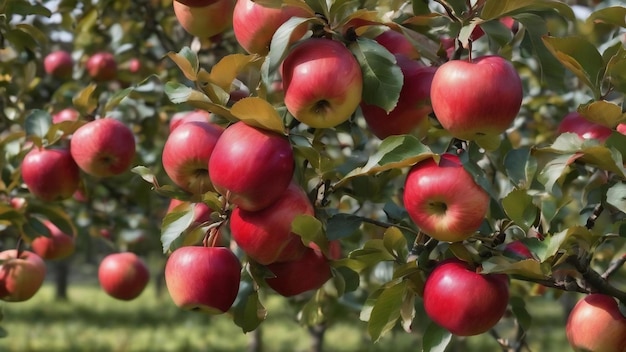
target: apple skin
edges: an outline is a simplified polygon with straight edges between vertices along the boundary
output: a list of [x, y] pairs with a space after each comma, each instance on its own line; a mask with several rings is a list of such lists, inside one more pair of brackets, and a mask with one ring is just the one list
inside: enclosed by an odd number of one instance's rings
[[467, 263], [457, 259], [453, 258], [440, 262], [426, 279], [423, 296], [425, 312], [437, 324], [458, 336], [471, 336], [483, 333], [492, 328], [501, 318], [505, 313], [509, 300], [508, 277], [504, 274], [490, 274], [482, 275], [471, 269]]
[[173, 7], [176, 18], [183, 28], [191, 35], [204, 39], [212, 37], [224, 31], [232, 25], [232, 15], [235, 3], [235, 0], [218, 0], [205, 6], [198, 7], [185, 5], [184, 3], [177, 1], [173, 1]]
[[78, 121], [80, 117], [80, 114], [76, 109], [72, 108], [66, 108], [57, 112], [56, 114], [52, 115], [52, 121], [54, 124], [59, 123], [66, 121]]
[[66, 199], [71, 197], [78, 188], [80, 181], [80, 172], [78, 166], [67, 148], [52, 148], [48, 149], [35, 147], [24, 157], [21, 167], [21, 174], [24, 182], [32, 194], [45, 201], [53, 201]]
[[[212, 210], [205, 203], [199, 202], [201, 203], [195, 203], [194, 214], [194, 225], [198, 225], [202, 223], [210, 221], [210, 217]], [[178, 206], [186, 202], [176, 199], [171, 199], [167, 209], [165, 213], [170, 213]]]
[[230, 223], [231, 235], [237, 244], [250, 258], [259, 263], [265, 265], [276, 262], [284, 262], [299, 259], [303, 255], [307, 248], [300, 237], [291, 231], [291, 224], [297, 215], [314, 215], [314, 210], [304, 190], [297, 184], [291, 183], [278, 200], [269, 206], [259, 211], [246, 211], [236, 207], [231, 214]]
[[184, 123], [193, 121], [206, 122], [211, 122], [211, 115], [209, 112], [202, 110], [195, 110], [193, 111], [189, 111], [181, 112], [174, 114], [170, 120], [169, 125], [169, 131], [170, 133], [176, 129], [180, 125]]
[[40, 256], [43, 260], [58, 260], [66, 258], [73, 254], [75, 250], [75, 242], [73, 236], [63, 233], [58, 227], [48, 220], [43, 220], [44, 224], [50, 232], [50, 236], [48, 237], [42, 235], [37, 237], [32, 241], [31, 245], [33, 252]]
[[410, 169], [405, 182], [405, 189], [403, 198], [405, 207], [410, 217], [423, 232], [438, 240], [452, 242], [462, 241], [472, 235], [480, 226], [487, 212], [490, 198], [486, 191], [476, 184], [472, 177], [464, 168], [458, 157], [452, 154], [443, 154], [438, 165], [432, 157], [416, 164]]
[[72, 76], [74, 63], [73, 59], [70, 53], [64, 50], [57, 50], [47, 55], [44, 59], [44, 69], [46, 73], [54, 77], [63, 79], [67, 79]]
[[604, 294], [594, 293], [586, 296], [577, 303], [571, 311], [566, 324], [566, 335], [569, 343], [575, 351], [591, 351], [614, 352], [622, 352], [626, 351], [626, 317], [620, 312], [617, 301], [612, 297]]
[[[282, 24], [293, 17], [301, 17], [306, 18], [314, 16], [302, 7], [285, 5], [280, 8], [274, 8], [266, 7], [251, 0], [237, 0], [233, 14], [233, 29], [235, 37], [241, 46], [249, 53], [255, 53], [261, 55], [265, 55], [268, 53], [271, 40], [274, 34]], [[307, 26], [301, 26], [292, 33], [290, 41], [294, 42], [303, 37], [308, 29]]]
[[567, 132], [574, 133], [584, 139], [596, 139], [603, 142], [611, 135], [613, 129], [590, 121], [577, 112], [571, 112], [566, 114], [560, 122], [557, 129], [557, 134], [561, 134]]
[[209, 160], [209, 175], [213, 185], [220, 194], [228, 198], [229, 202], [247, 211], [258, 211], [274, 203], [288, 187], [292, 179], [295, 167], [293, 151], [290, 143], [286, 137], [270, 131], [250, 126], [240, 121], [225, 129], [216, 144]]
[[624, 135], [626, 135], [626, 123], [620, 123], [616, 128], [616, 130], [620, 133]]
[[117, 64], [114, 55], [108, 52], [98, 52], [91, 56], [86, 63], [86, 68], [89, 75], [94, 81], [98, 81], [100, 82], [114, 80], [117, 76]]
[[523, 260], [526, 259], [533, 259], [534, 256], [527, 246], [523, 242], [519, 240], [515, 240], [507, 244], [504, 248], [503, 253], [510, 256], [514, 257], [514, 258]]
[[388, 29], [383, 32], [375, 37], [374, 40], [379, 44], [386, 48], [390, 52], [395, 55], [402, 55], [410, 59], [418, 59], [420, 56], [420, 54], [406, 37], [405, 35], [401, 33], [394, 30]]
[[162, 161], [165, 172], [176, 185], [188, 192], [195, 194], [201, 194], [213, 190], [208, 171], [208, 165], [210, 157], [218, 140], [224, 130], [221, 126], [205, 122], [193, 121], [182, 124], [170, 133], [164, 145], [162, 156]]
[[0, 252], [0, 261], [4, 261], [0, 265], [0, 299], [10, 302], [20, 302], [25, 301], [31, 298], [35, 295], [42, 285], [46, 275], [46, 267], [44, 261], [35, 253], [28, 251], [21, 251], [18, 259], [17, 250], [11, 249]]
[[361, 110], [369, 128], [378, 139], [383, 139], [389, 136], [394, 135], [409, 134], [417, 130], [417, 135], [425, 135], [428, 125], [428, 115], [432, 112], [432, 108], [430, 104], [430, 89], [433, 77], [437, 69], [435, 66], [425, 66], [400, 54], [396, 54], [396, 60], [404, 75], [404, 81], [397, 105], [388, 115], [384, 109], [375, 105], [371, 105], [361, 102]]
[[359, 64], [352, 54], [342, 43], [333, 40], [318, 38], [310, 38], [294, 46], [293, 50], [287, 54], [281, 69], [284, 93], [284, 101], [287, 109], [297, 120], [313, 128], [330, 128], [347, 121], [358, 107], [361, 100], [363, 84], [362, 73]]
[[267, 265], [267, 268], [276, 276], [264, 279], [268, 286], [281, 295], [286, 297], [290, 297], [312, 290], [318, 289], [332, 277], [330, 265], [328, 260], [321, 251], [311, 248], [306, 248], [305, 252], [300, 259], [286, 262], [278, 262]]
[[167, 261], [165, 268], [165, 280], [167, 288], [172, 299], [177, 306], [186, 310], [197, 310], [211, 314], [220, 314], [229, 310], [234, 302], [238, 293], [241, 276], [241, 265], [238, 259], [228, 248], [218, 247], [184, 246], [173, 251]]
[[134, 253], [130, 252], [123, 252], [121, 253], [115, 253], [107, 255], [100, 263], [98, 271], [98, 278], [101, 286], [106, 293], [112, 297], [121, 300], [129, 301], [134, 299], [140, 295], [146, 287], [150, 277], [149, 271], [143, 260]]
[[89, 122], [80, 127], [75, 131], [70, 140], [70, 150], [73, 158], [81, 169], [88, 174], [98, 177], [108, 177], [118, 175], [128, 170], [135, 156], [135, 139], [133, 133], [130, 128], [120, 121], [113, 118], [101, 118]]
[[441, 65], [433, 77], [431, 88], [431, 102], [434, 113], [441, 124], [453, 137], [464, 140], [472, 140], [484, 138], [493, 138], [505, 131], [511, 124], [519, 112], [523, 96], [522, 82], [516, 70], [510, 62], [500, 56], [483, 56], [470, 62], [463, 60], [452, 60]]

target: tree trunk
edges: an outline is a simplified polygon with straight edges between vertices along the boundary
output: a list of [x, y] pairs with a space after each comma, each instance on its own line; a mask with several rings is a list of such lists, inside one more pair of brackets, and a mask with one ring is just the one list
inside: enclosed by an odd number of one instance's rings
[[311, 352], [323, 352], [323, 345], [324, 337], [327, 327], [325, 324], [318, 324], [313, 326], [309, 327], [309, 333], [311, 337]]
[[253, 330], [250, 334], [250, 342], [248, 348], [248, 352], [262, 352], [263, 348], [262, 347], [262, 331], [260, 326]]
[[55, 295], [55, 300], [67, 300], [68, 298], [67, 290], [68, 286], [68, 280], [69, 274], [70, 264], [69, 260], [62, 260], [54, 263], [55, 279], [55, 288], [56, 286]]

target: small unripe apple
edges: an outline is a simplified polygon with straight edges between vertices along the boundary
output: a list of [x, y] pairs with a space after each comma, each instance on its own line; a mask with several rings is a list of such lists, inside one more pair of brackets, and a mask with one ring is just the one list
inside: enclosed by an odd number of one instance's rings
[[114, 298], [122, 300], [131, 300], [139, 296], [143, 291], [149, 281], [149, 272], [147, 267], [143, 260], [135, 254], [130, 252], [123, 252], [121, 253], [115, 253], [107, 255], [100, 263], [98, 271], [98, 278], [101, 286], [106, 293]]
[[50, 233], [49, 237], [41, 235], [34, 239], [31, 244], [33, 251], [43, 259], [48, 260], [57, 260], [66, 258], [75, 252], [75, 244], [74, 237], [63, 232], [49, 220], [42, 221]]
[[70, 53], [64, 50], [57, 50], [47, 55], [44, 60], [44, 69], [46, 73], [52, 76], [63, 79], [69, 79], [72, 75], [74, 62], [72, 57]]
[[185, 246], [174, 250], [168, 259], [165, 268], [165, 280], [168, 291], [175, 304], [182, 309], [191, 310], [197, 310], [211, 314], [219, 314], [228, 311], [234, 302], [238, 293], [241, 276], [241, 265], [238, 259], [228, 248], [220, 247]]
[[477, 231], [486, 215], [489, 206], [490, 198], [487, 192], [476, 183], [470, 173], [466, 171], [458, 157], [452, 154], [442, 154], [438, 164], [432, 157], [414, 165], [410, 170], [405, 182], [404, 205], [410, 217], [421, 231], [438, 240], [443, 241], [455, 242], [464, 240]]
[[114, 55], [108, 52], [98, 52], [90, 57], [86, 63], [86, 68], [89, 75], [93, 80], [98, 81], [109, 81], [115, 79], [117, 76], [117, 64]]
[[42, 285], [46, 275], [46, 267], [44, 261], [35, 253], [28, 251], [21, 251], [18, 258], [18, 253], [15, 249], [0, 251], [0, 299], [11, 302], [18, 302], [25, 301], [31, 298], [35, 295]]
[[78, 166], [67, 148], [52, 148], [48, 149], [35, 147], [24, 157], [21, 167], [21, 174], [24, 182], [32, 194], [45, 201], [53, 201], [66, 199], [72, 196], [79, 186], [80, 180], [80, 174]]
[[579, 351], [626, 352], [626, 318], [621, 312], [616, 301], [613, 297], [603, 294], [596, 293], [587, 295], [577, 303], [570, 313], [566, 325], [566, 332], [567, 338], [570, 344], [575, 351]]
[[313, 128], [329, 128], [334, 127], [348, 120], [358, 107], [361, 100], [363, 81], [361, 69], [356, 59], [343, 43], [335, 40], [316, 38], [310, 38], [296, 45], [286, 56], [281, 68], [284, 92], [284, 103], [290, 113], [299, 121]]

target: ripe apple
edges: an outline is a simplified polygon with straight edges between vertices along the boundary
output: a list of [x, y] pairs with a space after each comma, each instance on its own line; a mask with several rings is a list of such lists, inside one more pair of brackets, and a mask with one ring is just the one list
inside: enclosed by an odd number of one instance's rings
[[[279, 8], [273, 8], [262, 5], [251, 0], [237, 0], [233, 14], [233, 29], [236, 39], [242, 47], [249, 53], [253, 53], [264, 55], [268, 53], [271, 40], [274, 34], [282, 24], [293, 17], [302, 17], [306, 18], [314, 16], [300, 6], [286, 5]], [[301, 26], [292, 33], [290, 41], [294, 42], [301, 38], [306, 32], [308, 28], [305, 26]]]
[[219, 314], [228, 311], [234, 302], [238, 293], [241, 276], [241, 265], [238, 259], [228, 248], [220, 247], [185, 246], [174, 250], [166, 262], [165, 271], [165, 282], [171, 298], [178, 307], [188, 310], [198, 310], [211, 314]]
[[423, 232], [438, 240], [453, 242], [461, 241], [472, 235], [480, 226], [487, 212], [490, 198], [486, 191], [479, 186], [465, 169], [457, 156], [452, 154], [442, 154], [438, 165], [432, 157], [414, 165], [410, 170], [406, 179], [403, 199], [405, 207], [410, 217]]
[[218, 140], [209, 159], [209, 175], [213, 185], [218, 192], [229, 200], [229, 202], [247, 211], [258, 211], [272, 204], [280, 197], [290, 184], [295, 167], [293, 151], [290, 143], [286, 137], [270, 131], [250, 126], [240, 121], [226, 128]]
[[463, 60], [455, 60], [449, 61], [440, 66], [433, 78], [431, 89], [431, 101], [433, 110], [441, 125], [454, 137], [465, 140], [493, 138], [505, 131], [511, 124], [520, 110], [523, 94], [521, 79], [512, 64], [504, 58], [497, 56], [483, 56], [470, 62]]
[[71, 77], [73, 72], [73, 66], [74, 64], [73, 59], [70, 53], [64, 50], [58, 50], [48, 54], [44, 60], [44, 69], [46, 73], [52, 76], [63, 79], [67, 79]]
[[19, 302], [28, 300], [35, 295], [43, 283], [46, 273], [46, 267], [44, 261], [35, 253], [28, 251], [21, 251], [18, 258], [18, 253], [15, 249], [0, 251], [0, 299], [11, 302]]
[[45, 201], [49, 201], [62, 200], [71, 197], [78, 188], [80, 181], [80, 174], [79, 169], [70, 152], [67, 148], [50, 148], [50, 149], [35, 147], [24, 157], [21, 167], [21, 174], [24, 182], [32, 194]]
[[180, 125], [184, 123], [194, 121], [207, 122], [211, 122], [211, 115], [209, 112], [202, 110], [195, 110], [193, 111], [189, 111], [181, 112], [174, 114], [170, 120], [169, 125], [169, 131], [170, 133], [174, 130]]
[[132, 300], [141, 294], [149, 281], [149, 271], [143, 260], [134, 253], [130, 252], [123, 252], [121, 253], [115, 253], [107, 255], [100, 263], [98, 271], [98, 278], [101, 286], [106, 293], [114, 298], [122, 300]]
[[622, 134], [626, 135], [626, 123], [620, 123], [616, 128], [617, 131]]
[[613, 129], [590, 121], [577, 112], [571, 112], [566, 114], [560, 122], [557, 129], [557, 134], [561, 134], [567, 132], [574, 133], [584, 139], [596, 139], [603, 142], [611, 135]]
[[423, 66], [419, 62], [412, 60], [401, 54], [395, 54], [397, 63], [404, 75], [404, 81], [398, 102], [396, 106], [388, 115], [384, 109], [374, 105], [370, 105], [361, 101], [361, 110], [369, 128], [378, 138], [383, 139], [392, 135], [409, 134], [417, 130], [417, 134], [421, 135], [425, 134], [428, 127], [428, 114], [432, 113], [432, 108], [430, 104], [430, 88], [432, 80], [437, 68], [433, 66]]
[[76, 109], [72, 108], [65, 108], [56, 113], [57, 114], [52, 115], [52, 122], [56, 124], [56, 123], [60, 123], [66, 121], [75, 121], [79, 120], [80, 116], [80, 114]]
[[231, 235], [239, 247], [251, 258], [261, 264], [266, 265], [271, 263], [295, 260], [301, 257], [307, 248], [300, 237], [291, 231], [291, 224], [297, 215], [314, 215], [314, 210], [304, 190], [298, 185], [292, 182], [279, 198], [269, 206], [259, 211], [247, 211], [236, 207], [231, 214], [230, 223]]
[[90, 57], [86, 63], [86, 68], [89, 75], [93, 80], [98, 81], [109, 81], [115, 79], [117, 76], [117, 64], [114, 55], [108, 52], [98, 52]]
[[289, 112], [299, 121], [313, 128], [328, 128], [336, 126], [349, 119], [357, 108], [361, 100], [363, 81], [360, 65], [350, 51], [340, 42], [333, 40], [318, 38], [310, 38], [295, 46], [292, 51], [288, 53], [282, 65], [282, 74], [284, 93], [284, 102]]
[[508, 278], [505, 274], [481, 274], [471, 268], [466, 262], [454, 258], [445, 260], [438, 264], [426, 280], [423, 293], [424, 307], [427, 314], [434, 322], [458, 336], [471, 336], [483, 333], [492, 328], [501, 318], [505, 312], [509, 301]]
[[614, 352], [622, 352], [626, 351], [626, 317], [621, 313], [616, 300], [612, 297], [604, 294], [594, 293], [586, 296], [577, 303], [570, 313], [566, 325], [566, 332], [567, 338], [570, 344], [575, 351], [591, 351]]
[[394, 30], [388, 29], [383, 32], [375, 37], [374, 40], [379, 44], [386, 48], [388, 51], [397, 56], [399, 54], [404, 56], [410, 59], [417, 59], [421, 56], [419, 53], [407, 38], [404, 34], [401, 33]]
[[527, 246], [523, 242], [519, 240], [515, 240], [507, 244], [504, 248], [503, 253], [510, 256], [514, 257], [518, 259], [530, 259], [534, 258], [534, 256]]
[[175, 184], [187, 191], [194, 194], [202, 194], [213, 189], [209, 175], [208, 168], [209, 159], [221, 134], [224, 130], [221, 126], [205, 122], [194, 121], [182, 124], [170, 133], [165, 143], [162, 155], [162, 162], [165, 171]]
[[311, 248], [306, 248], [305, 252], [300, 259], [284, 262], [278, 262], [267, 265], [267, 267], [274, 275], [274, 277], [266, 278], [266, 284], [282, 296], [289, 297], [297, 295], [311, 290], [318, 289], [332, 277], [331, 269], [327, 258], [318, 250]]
[[49, 231], [50, 235], [49, 237], [41, 235], [32, 240], [31, 246], [33, 251], [43, 259], [48, 260], [55, 260], [67, 258], [75, 252], [75, 244], [74, 237], [63, 232], [49, 220], [44, 220], [43, 223]]
[[130, 166], [135, 155], [135, 139], [133, 133], [130, 128], [120, 121], [113, 118], [101, 118], [89, 122], [80, 127], [75, 131], [70, 140], [70, 149], [72, 156], [80, 168], [88, 174], [98, 177], [105, 177], [117, 175], [126, 171]]
[[203, 39], [212, 37], [222, 32], [232, 25], [232, 15], [235, 3], [235, 0], [219, 0], [209, 2], [204, 6], [190, 6], [178, 1], [173, 1], [173, 7], [176, 18], [184, 29], [190, 34]]

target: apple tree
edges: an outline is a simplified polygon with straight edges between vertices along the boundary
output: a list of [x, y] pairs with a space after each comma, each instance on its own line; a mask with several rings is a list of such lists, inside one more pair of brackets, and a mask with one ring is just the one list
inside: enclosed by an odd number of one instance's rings
[[[619, 1], [585, 2], [547, 0], [403, 1], [235, 0], [113, 1], [100, 3], [61, 1], [54, 10], [34, 1], [0, 1], [7, 14], [0, 23], [2, 111], [2, 225], [18, 253], [2, 263], [7, 267], [41, 237], [54, 237], [48, 221], [63, 233], [80, 238], [108, 223], [118, 236], [111, 243], [115, 250], [148, 251], [155, 244], [135, 241], [146, 232], [159, 232], [166, 288], [177, 306], [213, 314], [228, 313], [245, 334], [260, 328], [269, 316], [263, 302], [270, 293], [288, 297], [299, 312], [297, 319], [321, 337], [325, 328], [345, 315], [358, 316], [373, 343], [395, 328], [423, 336], [423, 351], [445, 350], [454, 337], [490, 333], [505, 350], [522, 350], [534, 328], [524, 300], [534, 294], [585, 293], [567, 322], [567, 337], [574, 350], [625, 350], [626, 319], [618, 306], [626, 304], [626, 167], [626, 117], [623, 106], [626, 89], [626, 9]], [[130, 299], [146, 285], [142, 269], [132, 284], [117, 282], [114, 274], [103, 280], [115, 286], [117, 298]], [[0, 276], [0, 295], [8, 298], [10, 280]], [[72, 107], [76, 113], [62, 120], [54, 113]], [[607, 328], [618, 338], [604, 339]], [[50, 39], [39, 27], [51, 28]]]

